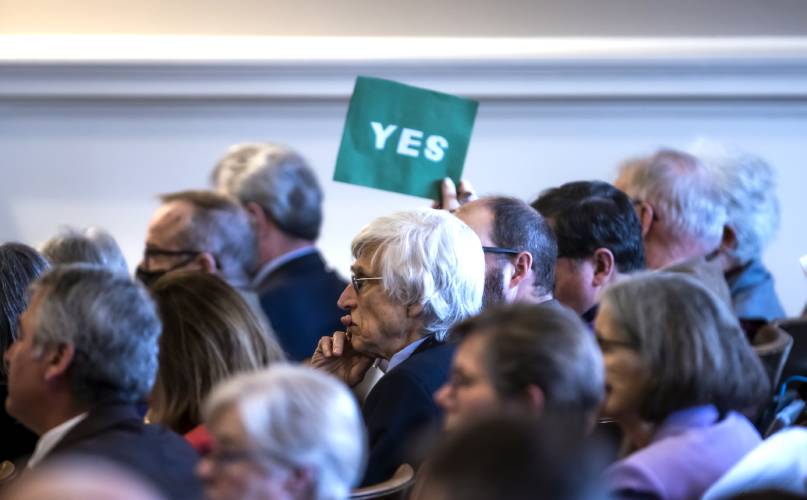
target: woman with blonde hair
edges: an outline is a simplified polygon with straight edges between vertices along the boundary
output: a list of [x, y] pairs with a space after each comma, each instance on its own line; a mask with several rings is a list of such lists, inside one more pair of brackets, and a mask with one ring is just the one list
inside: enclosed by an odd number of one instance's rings
[[154, 284], [152, 292], [159, 309], [163, 325], [160, 341], [159, 368], [150, 403], [149, 418], [152, 422], [160, 423], [183, 435], [193, 431], [201, 424], [202, 406], [210, 391], [216, 384], [238, 373], [255, 371], [286, 358], [273, 334], [265, 330], [251, 309], [237, 291], [215, 275], [198, 272], [169, 273]]

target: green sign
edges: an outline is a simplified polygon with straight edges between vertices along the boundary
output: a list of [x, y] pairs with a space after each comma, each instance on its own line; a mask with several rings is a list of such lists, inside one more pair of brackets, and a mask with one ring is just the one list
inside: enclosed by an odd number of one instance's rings
[[456, 184], [460, 180], [478, 104], [474, 101], [377, 78], [358, 77], [350, 103], [334, 174], [333, 180], [438, 200], [440, 193], [440, 180], [449, 176]]

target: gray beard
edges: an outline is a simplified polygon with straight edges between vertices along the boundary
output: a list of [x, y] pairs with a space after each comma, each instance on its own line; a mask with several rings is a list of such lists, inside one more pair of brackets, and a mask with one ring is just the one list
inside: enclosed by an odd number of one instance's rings
[[505, 290], [501, 278], [502, 266], [496, 265], [495, 267], [486, 271], [485, 276], [483, 296], [483, 309], [487, 309], [491, 306], [499, 305], [505, 303]]

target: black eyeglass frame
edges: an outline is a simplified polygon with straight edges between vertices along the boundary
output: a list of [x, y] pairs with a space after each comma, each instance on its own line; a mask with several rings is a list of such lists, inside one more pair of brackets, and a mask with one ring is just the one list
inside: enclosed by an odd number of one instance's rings
[[483, 246], [482, 249], [484, 253], [504, 255], [517, 255], [521, 253], [521, 251], [515, 249], [502, 247], [492, 246]]

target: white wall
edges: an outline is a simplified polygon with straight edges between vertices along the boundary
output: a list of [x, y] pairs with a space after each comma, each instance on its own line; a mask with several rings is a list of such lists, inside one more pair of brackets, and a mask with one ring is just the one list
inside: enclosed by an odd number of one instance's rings
[[0, 0], [0, 33], [77, 34], [145, 34], [343, 36], [655, 36], [706, 36], [807, 35], [807, 3], [802, 0], [606, 0], [439, 0], [338, 0], [228, 0]]
[[512, 194], [529, 200], [545, 188], [576, 179], [613, 179], [615, 166], [625, 157], [650, 152], [661, 144], [681, 148], [699, 135], [734, 142], [767, 158], [779, 170], [783, 213], [782, 230], [764, 259], [776, 275], [778, 289], [789, 314], [797, 314], [807, 298], [807, 281], [798, 268], [797, 257], [807, 252], [807, 234], [803, 227], [803, 151], [807, 128], [807, 61], [797, 43], [801, 56], [763, 58], [757, 61], [708, 59], [688, 53], [677, 53], [684, 62], [677, 65], [646, 54], [628, 65], [625, 52], [575, 63], [538, 58], [507, 63], [495, 58], [484, 61], [458, 59], [428, 64], [394, 61], [379, 66], [367, 63], [301, 63], [293, 67], [264, 62], [247, 68], [215, 63], [199, 68], [174, 64], [76, 66], [60, 63], [33, 65], [0, 62], [0, 155], [4, 177], [0, 187], [0, 233], [2, 239], [38, 243], [51, 236], [60, 224], [104, 226], [120, 240], [131, 266], [138, 262], [147, 223], [159, 192], [205, 186], [213, 164], [231, 143], [266, 139], [290, 144], [304, 153], [319, 172], [326, 191], [326, 219], [321, 244], [329, 261], [345, 274], [349, 265], [349, 241], [364, 223], [391, 210], [428, 205], [428, 201], [330, 181], [352, 82], [357, 73], [385, 76], [442, 90], [482, 97], [465, 173], [482, 192]]

